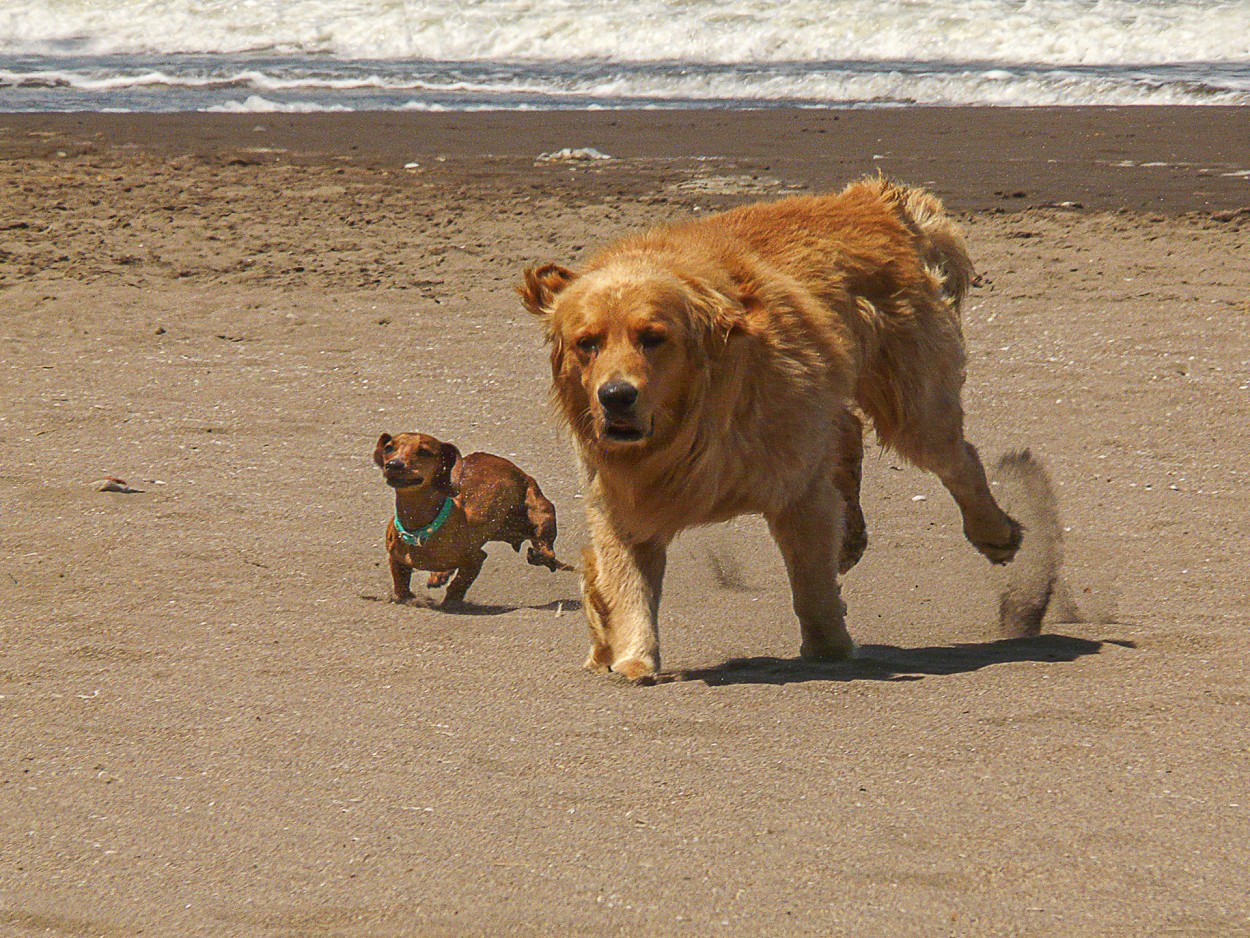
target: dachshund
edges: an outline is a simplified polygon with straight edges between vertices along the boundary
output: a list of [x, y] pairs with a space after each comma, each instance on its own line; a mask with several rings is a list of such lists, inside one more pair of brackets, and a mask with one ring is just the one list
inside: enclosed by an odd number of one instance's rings
[[376, 445], [373, 462], [382, 469], [386, 483], [396, 492], [396, 509], [385, 534], [395, 603], [414, 599], [410, 586], [413, 570], [430, 571], [427, 588], [448, 587], [443, 604], [460, 604], [488, 558], [483, 546], [489, 542], [504, 542], [519, 552], [523, 542], [529, 540], [528, 563], [555, 571], [575, 569], [557, 559], [553, 550], [557, 532], [556, 509], [535, 480], [507, 459], [481, 451], [463, 457], [455, 446], [425, 434], [401, 433], [395, 436], [383, 432]]

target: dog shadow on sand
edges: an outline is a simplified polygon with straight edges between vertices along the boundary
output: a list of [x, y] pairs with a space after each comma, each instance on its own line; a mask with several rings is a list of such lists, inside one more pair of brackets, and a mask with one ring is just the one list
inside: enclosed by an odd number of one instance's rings
[[430, 605], [431, 607], [447, 614], [462, 616], [496, 616], [518, 611], [524, 609], [540, 611], [548, 611], [558, 614], [575, 613], [582, 609], [581, 599], [565, 599], [541, 604], [520, 605], [480, 604], [469, 601], [451, 604], [443, 603]]
[[[498, 616], [523, 610], [550, 611], [559, 616], [568, 613], [576, 613], [582, 609], [582, 600], [572, 598], [552, 601], [540, 604], [483, 604], [467, 600], [456, 603], [447, 603], [439, 601], [435, 596], [418, 596], [413, 599], [400, 604], [417, 609], [435, 611], [445, 614], [459, 616]], [[387, 596], [369, 593], [360, 593], [359, 598], [368, 602], [389, 603], [394, 602]]]
[[911, 648], [888, 645], [862, 645], [854, 658], [843, 662], [823, 662], [797, 658], [757, 657], [733, 659], [718, 665], [672, 672], [661, 677], [661, 681], [701, 681], [710, 686], [744, 684], [777, 685], [818, 681], [843, 682], [862, 680], [889, 681], [916, 681], [928, 676], [968, 673], [995, 665], [1020, 662], [1071, 662], [1086, 656], [1099, 654], [1106, 646], [1135, 647], [1131, 642], [1115, 640], [1101, 641], [1054, 634], [982, 642]]

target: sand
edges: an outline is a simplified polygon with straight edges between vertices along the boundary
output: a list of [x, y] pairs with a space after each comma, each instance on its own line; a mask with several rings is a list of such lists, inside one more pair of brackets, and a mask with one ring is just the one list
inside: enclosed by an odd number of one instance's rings
[[[0, 518], [0, 933], [23, 935], [568, 935], [1243, 934], [1250, 928], [1250, 689], [1247, 684], [1250, 403], [1250, 121], [1241, 109], [1132, 109], [434, 115], [0, 115]], [[1038, 638], [1002, 641], [997, 618], [1002, 579], [961, 538], [957, 510], [936, 481], [870, 445], [864, 472], [870, 548], [845, 583], [850, 625], [868, 660], [840, 666], [803, 665], [780, 561], [757, 518], [689, 534], [672, 551], [662, 622], [668, 683], [637, 689], [579, 671], [587, 643], [575, 576], [533, 568], [498, 544], [462, 613], [390, 604], [382, 534], [393, 502], [370, 458], [380, 431], [418, 430], [510, 457], [538, 478], [560, 512], [559, 554], [575, 559], [585, 534], [575, 464], [546, 403], [547, 364], [538, 329], [510, 291], [525, 263], [576, 260], [605, 239], [653, 222], [834, 184], [877, 169], [935, 188], [962, 219], [983, 280], [967, 307], [969, 434], [988, 459], [1028, 445], [1049, 467], [1062, 518], [1065, 581]], [[595, 147], [614, 160], [536, 163], [561, 147]], [[91, 483], [111, 475], [140, 492], [100, 492]]]

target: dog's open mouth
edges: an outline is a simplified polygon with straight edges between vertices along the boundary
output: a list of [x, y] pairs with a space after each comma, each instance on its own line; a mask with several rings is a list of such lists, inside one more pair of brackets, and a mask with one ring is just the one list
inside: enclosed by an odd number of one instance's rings
[[605, 441], [616, 443], [631, 443], [640, 441], [649, 436], [649, 432], [632, 420], [617, 418], [610, 418], [605, 421], [603, 435]]
[[385, 478], [386, 484], [395, 488], [404, 488], [420, 486], [424, 482], [424, 478], [419, 475], [411, 475], [404, 473], [386, 473]]

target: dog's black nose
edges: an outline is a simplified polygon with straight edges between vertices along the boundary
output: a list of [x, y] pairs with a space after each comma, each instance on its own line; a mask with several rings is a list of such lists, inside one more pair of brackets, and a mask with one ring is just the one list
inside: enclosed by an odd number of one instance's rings
[[405, 465], [402, 460], [395, 459], [385, 462], [384, 469], [388, 471], [400, 471], [404, 469]]
[[620, 412], [630, 409], [635, 403], [638, 397], [638, 389], [628, 381], [620, 379], [612, 379], [601, 386], [598, 391], [598, 398], [603, 407], [607, 410]]

